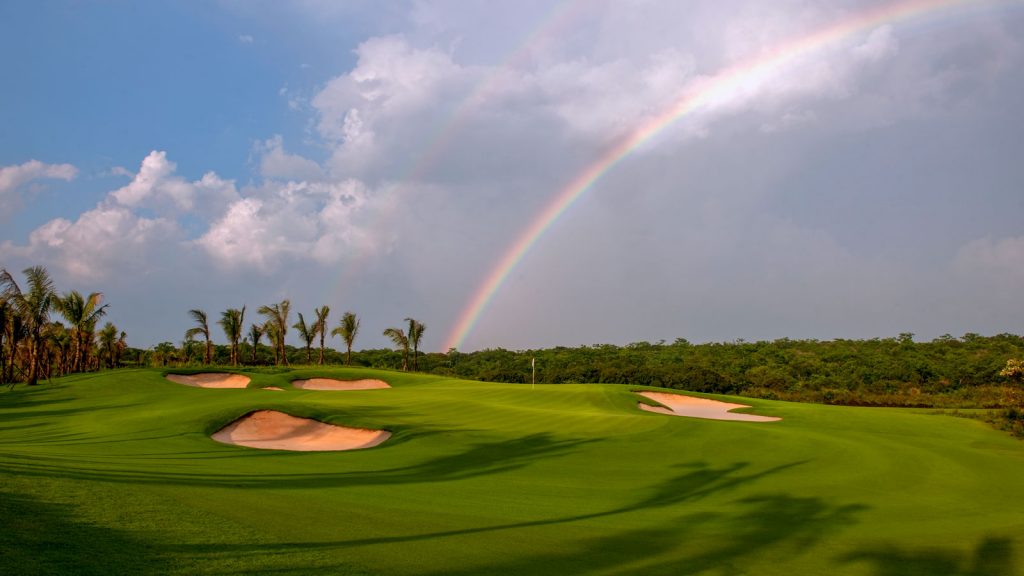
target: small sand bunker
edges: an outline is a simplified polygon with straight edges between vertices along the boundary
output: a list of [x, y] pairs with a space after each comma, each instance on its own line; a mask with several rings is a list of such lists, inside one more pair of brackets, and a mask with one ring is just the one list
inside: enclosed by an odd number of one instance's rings
[[261, 410], [249, 414], [233, 422], [212, 435], [212, 439], [223, 443], [265, 449], [300, 451], [332, 451], [349, 450], [373, 447], [388, 439], [391, 434], [387, 431], [344, 427], [329, 424], [310, 419], [292, 416], [281, 412], [266, 410]]
[[206, 388], [246, 388], [250, 382], [250, 378], [246, 376], [236, 374], [220, 373], [205, 373], [191, 375], [169, 374], [165, 377], [173, 382], [190, 386]]
[[751, 407], [746, 405], [729, 403], [677, 394], [652, 392], [636, 392], [642, 396], [656, 401], [667, 407], [638, 403], [640, 409], [651, 412], [680, 416], [685, 416], [708, 419], [761, 422], [778, 421], [782, 418], [730, 412], [730, 410]]
[[310, 390], [358, 390], [391, 388], [386, 382], [375, 379], [365, 379], [348, 381], [324, 378], [314, 378], [303, 380], [296, 380], [291, 383], [296, 388]]
[[262, 390], [279, 391], [283, 391], [283, 389], [279, 387], [273, 386], [267, 386], [262, 388]]

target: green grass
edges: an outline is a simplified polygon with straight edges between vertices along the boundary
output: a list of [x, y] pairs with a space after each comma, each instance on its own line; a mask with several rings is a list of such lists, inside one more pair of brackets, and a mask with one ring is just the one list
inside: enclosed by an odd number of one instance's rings
[[[611, 385], [503, 385], [367, 370], [301, 368], [293, 371], [254, 371], [249, 389], [200, 389], [169, 383], [158, 370], [133, 370], [69, 377], [44, 386], [0, 392], [0, 574], [311, 574], [668, 574], [1024, 575], [1024, 444], [977, 421], [912, 410], [838, 407], [740, 399], [757, 413], [784, 417], [780, 422], [758, 423], [699, 420], [641, 412], [630, 387]], [[293, 453], [233, 447], [211, 441], [209, 434], [246, 412], [266, 408], [353, 426], [389, 429], [394, 437], [376, 449], [332, 453]], [[383, 378], [393, 389], [343, 392], [295, 390], [288, 382], [310, 376]], [[276, 384], [285, 392], [259, 390]]]

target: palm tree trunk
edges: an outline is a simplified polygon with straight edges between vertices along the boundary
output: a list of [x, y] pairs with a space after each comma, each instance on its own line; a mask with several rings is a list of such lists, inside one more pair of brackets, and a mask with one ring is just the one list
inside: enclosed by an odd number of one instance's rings
[[79, 371], [84, 372], [88, 371], [89, 353], [89, 347], [86, 341], [86, 334], [83, 332], [80, 336], [82, 345], [80, 362], [78, 367]]
[[30, 339], [29, 354], [29, 369], [27, 383], [30, 386], [35, 386], [38, 382], [38, 360], [37, 356], [38, 350], [38, 343], [34, 337]]
[[347, 345], [347, 350], [346, 365], [350, 365], [351, 363], [351, 345]]

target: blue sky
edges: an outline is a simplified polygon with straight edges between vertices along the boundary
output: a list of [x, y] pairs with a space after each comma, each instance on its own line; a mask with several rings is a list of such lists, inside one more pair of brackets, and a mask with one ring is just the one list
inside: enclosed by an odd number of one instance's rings
[[[382, 329], [413, 315], [428, 324], [425, 349], [438, 349], [493, 264], [563, 185], [626, 132], [730, 65], [888, 1], [666, 2], [334, 2], [308, 0], [292, 2], [11, 2], [0, 4], [0, 60], [6, 87], [0, 94], [0, 265], [13, 270], [44, 263], [63, 288], [105, 292], [115, 320], [140, 347], [183, 337], [189, 308], [255, 307], [287, 296], [306, 316], [323, 303], [364, 316], [365, 346], [383, 346]], [[819, 338], [1017, 332], [1024, 319], [1018, 301], [1024, 282], [1024, 169], [1019, 95], [1024, 92], [1024, 2], [964, 2], [911, 21], [881, 24], [814, 51], [742, 96], [689, 117], [619, 164], [565, 215], [511, 275], [464, 344], [466, 349], [689, 338], [693, 341], [794, 337]]]

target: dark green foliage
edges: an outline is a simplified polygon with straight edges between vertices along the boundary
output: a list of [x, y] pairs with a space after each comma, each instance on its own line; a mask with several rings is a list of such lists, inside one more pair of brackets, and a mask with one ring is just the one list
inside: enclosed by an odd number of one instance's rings
[[[908, 333], [896, 338], [828, 341], [783, 339], [767, 342], [714, 343], [695, 345], [681, 338], [671, 344], [639, 342], [625, 346], [603, 345], [518, 351], [492, 349], [470, 353], [427, 354], [423, 359], [424, 370], [438, 374], [498, 382], [524, 382], [529, 380], [531, 358], [537, 358], [537, 381], [552, 383], [614, 383], [651, 386], [756, 397], [833, 404], [878, 406], [999, 408], [1024, 404], [1024, 392], [1014, 381], [999, 374], [1010, 358], [1024, 358], [1024, 337], [1008, 334], [986, 337], [970, 333], [959, 339], [945, 336], [929, 342], [914, 342]], [[394, 366], [382, 361], [367, 361], [380, 355], [362, 352], [367, 366]]]

